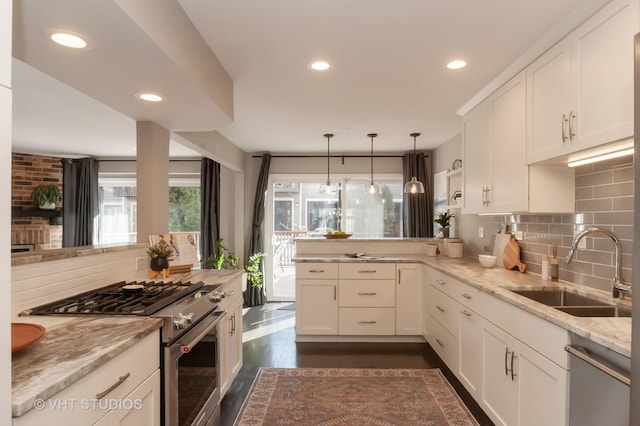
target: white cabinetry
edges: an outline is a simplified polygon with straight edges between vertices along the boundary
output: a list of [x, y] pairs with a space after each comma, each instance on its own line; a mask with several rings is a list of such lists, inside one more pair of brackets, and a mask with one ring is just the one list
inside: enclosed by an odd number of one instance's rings
[[588, 148], [633, 136], [633, 36], [639, 29], [638, 2], [634, 0], [614, 0], [539, 58], [527, 68], [528, 88], [528, 139], [527, 157], [529, 165]]
[[0, 86], [3, 86], [7, 88], [11, 87], [11, 69], [12, 47], [12, 1], [0, 1]]
[[244, 276], [240, 277], [222, 285], [226, 295], [218, 307], [226, 312], [226, 316], [221, 320], [219, 329], [220, 351], [220, 389], [221, 399], [225, 395], [231, 384], [243, 366], [242, 345], [242, 283]]
[[463, 213], [544, 212], [574, 212], [574, 171], [565, 167], [535, 166], [527, 166], [527, 135], [526, 74], [522, 71], [464, 117], [463, 153], [464, 159], [464, 187], [463, 192], [465, 199]]
[[[160, 390], [159, 331], [155, 331], [136, 344], [46, 401], [43, 410], [31, 410], [24, 415], [13, 419], [13, 426], [34, 425], [67, 426], [73, 424], [93, 425], [97, 423], [103, 425], [114, 425], [119, 424], [160, 426]], [[98, 396], [110, 389], [106, 395], [98, 398]]]
[[303, 335], [338, 335], [338, 304], [337, 297], [338, 275], [338, 263], [297, 263], [296, 268], [296, 333]]
[[397, 264], [397, 282], [395, 292], [396, 297], [395, 306], [396, 323], [395, 335], [420, 335], [422, 322], [422, 290], [423, 286], [422, 281], [421, 266], [417, 264], [406, 264]]

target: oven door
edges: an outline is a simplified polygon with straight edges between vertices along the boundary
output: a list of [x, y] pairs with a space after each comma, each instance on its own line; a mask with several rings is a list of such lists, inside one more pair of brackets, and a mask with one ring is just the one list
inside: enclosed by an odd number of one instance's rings
[[166, 426], [208, 426], [220, 424], [219, 402], [220, 398], [219, 379], [219, 367], [218, 324], [225, 312], [219, 311], [214, 311], [193, 326], [184, 334], [174, 341], [164, 344], [164, 412]]

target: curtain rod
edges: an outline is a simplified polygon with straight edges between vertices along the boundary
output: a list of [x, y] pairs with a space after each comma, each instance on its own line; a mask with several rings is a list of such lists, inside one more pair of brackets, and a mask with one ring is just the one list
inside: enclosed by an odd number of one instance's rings
[[[327, 155], [316, 154], [318, 155], [271, 155], [271, 158], [327, 158]], [[372, 155], [353, 155], [346, 154], [342, 155], [330, 155], [329, 158], [370, 158]], [[405, 155], [373, 155], [373, 158], [403, 158]], [[262, 158], [264, 155], [252, 155], [252, 158]], [[425, 157], [429, 157], [429, 154], [424, 153]]]

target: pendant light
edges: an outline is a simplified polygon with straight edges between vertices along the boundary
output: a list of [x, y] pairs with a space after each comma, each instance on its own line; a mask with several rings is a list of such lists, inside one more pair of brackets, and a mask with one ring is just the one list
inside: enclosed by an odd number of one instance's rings
[[327, 140], [327, 177], [326, 184], [320, 186], [320, 193], [325, 194], [329, 194], [333, 191], [331, 191], [330, 172], [330, 148], [329, 150], [330, 139], [335, 135], [331, 134], [324, 134], [323, 136], [328, 139]]
[[[404, 189], [404, 193], [415, 194], [421, 194], [425, 193], [424, 186], [422, 182], [418, 181], [414, 175], [410, 181], [405, 184]], [[416, 139], [421, 133], [411, 133], [410, 136], [414, 138], [414, 159], [416, 154]]]
[[373, 141], [376, 136], [377, 138], [377, 134], [373, 133], [367, 134], [367, 136], [371, 138], [371, 155], [370, 159], [371, 165], [371, 173], [370, 178], [369, 193], [372, 195], [376, 194], [381, 192], [379, 184], [374, 183], [373, 176]]

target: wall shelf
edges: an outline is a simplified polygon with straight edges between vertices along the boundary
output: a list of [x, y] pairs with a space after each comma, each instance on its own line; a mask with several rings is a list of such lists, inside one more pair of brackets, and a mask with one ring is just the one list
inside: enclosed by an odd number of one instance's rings
[[11, 218], [28, 217], [48, 217], [50, 220], [50, 224], [56, 226], [62, 225], [62, 209], [48, 210], [44, 210], [36, 208], [30, 208], [12, 207], [11, 212]]

